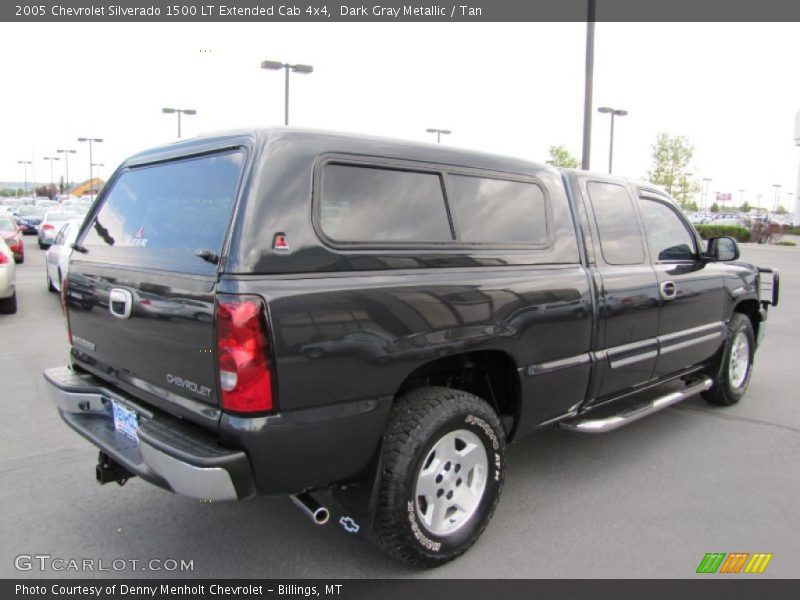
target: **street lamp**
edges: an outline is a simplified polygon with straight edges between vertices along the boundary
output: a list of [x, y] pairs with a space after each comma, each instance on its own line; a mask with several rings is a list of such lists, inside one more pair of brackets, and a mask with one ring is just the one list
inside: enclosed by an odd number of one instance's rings
[[440, 144], [441, 135], [448, 135], [452, 133], [452, 131], [448, 129], [427, 128], [426, 131], [428, 133], [435, 133], [437, 136], [437, 144]]
[[189, 109], [167, 108], [166, 107], [162, 109], [162, 113], [170, 114], [177, 113], [178, 131], [178, 139], [182, 138], [181, 137], [181, 114], [192, 115], [196, 115], [197, 111], [194, 109]]
[[93, 173], [92, 169], [93, 163], [92, 153], [93, 143], [102, 143], [104, 139], [100, 138], [93, 138], [79, 137], [76, 141], [83, 142], [89, 142], [89, 153], [90, 175], [89, 181], [90, 189], [90, 197], [93, 201], [94, 192], [93, 185]]
[[288, 126], [289, 122], [289, 74], [290, 70], [297, 73], [304, 74], [309, 74], [313, 72], [313, 66], [309, 65], [299, 64], [294, 65], [277, 61], [272, 61], [266, 60], [261, 62], [261, 69], [274, 70], [285, 69], [285, 125]]
[[49, 161], [50, 165], [51, 175], [51, 187], [55, 187], [54, 183], [53, 162], [56, 161], [60, 160], [59, 157], [51, 156], [47, 156], [43, 157], [44, 160]]
[[780, 196], [780, 192], [781, 184], [773, 184], [772, 188], [775, 188], [775, 194], [773, 212], [777, 212], [777, 210], [780, 200], [779, 201]]
[[26, 197], [27, 195], [27, 166], [32, 164], [32, 162], [30, 161], [18, 161], [17, 160], [18, 164], [22, 164], [24, 169], [24, 193]]
[[64, 154], [66, 171], [65, 176], [66, 180], [65, 182], [65, 186], [68, 187], [70, 182], [69, 181], [69, 167], [68, 158], [69, 154], [75, 154], [77, 151], [73, 149], [57, 149], [56, 152]]
[[100, 168], [104, 167], [105, 166], [104, 163], [93, 163], [92, 166], [98, 168], [97, 171], [98, 179], [102, 178], [101, 177], [100, 172]]
[[703, 210], [706, 210], [707, 206], [708, 184], [713, 180], [710, 178], [703, 178], [704, 189], [703, 202]]
[[610, 114], [611, 118], [610, 127], [610, 138], [609, 161], [609, 174], [612, 174], [613, 155], [614, 135], [614, 121], [616, 116], [622, 117], [628, 114], [628, 110], [616, 109], [609, 107], [600, 107], [597, 112]]

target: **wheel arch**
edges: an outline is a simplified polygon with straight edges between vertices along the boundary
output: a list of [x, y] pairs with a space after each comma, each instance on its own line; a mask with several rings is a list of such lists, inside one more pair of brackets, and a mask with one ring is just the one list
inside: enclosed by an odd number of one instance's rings
[[507, 352], [500, 350], [482, 350], [458, 354], [433, 360], [418, 367], [405, 378], [396, 391], [395, 400], [413, 390], [422, 387], [437, 386], [461, 390], [475, 395], [485, 400], [495, 410], [503, 425], [507, 439], [511, 439], [518, 421], [521, 404], [521, 390], [518, 367], [515, 360]]

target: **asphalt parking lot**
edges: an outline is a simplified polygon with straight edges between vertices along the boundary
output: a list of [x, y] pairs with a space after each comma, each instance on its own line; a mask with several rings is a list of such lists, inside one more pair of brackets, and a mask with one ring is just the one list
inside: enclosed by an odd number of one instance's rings
[[[474, 548], [460, 559], [435, 571], [419, 572], [400, 565], [371, 546], [349, 538], [333, 526], [317, 528], [285, 498], [261, 498], [239, 503], [209, 504], [178, 497], [135, 479], [122, 488], [115, 485], [98, 486], [94, 481], [95, 449], [65, 426], [47, 397], [41, 371], [67, 362], [67, 340], [57, 295], [46, 290], [43, 254], [31, 236], [25, 238], [26, 262], [17, 269], [19, 313], [0, 317], [0, 397], [3, 403], [0, 425], [0, 540], [0, 577], [65, 576], [340, 578], [359, 577], [640, 578], [691, 578], [706, 552], [767, 552], [775, 555], [762, 577], [797, 577], [800, 542], [797, 532], [797, 504], [800, 492], [800, 406], [798, 402], [798, 341], [800, 337], [800, 248], [743, 246], [743, 258], [759, 265], [778, 267], [782, 274], [781, 306], [770, 314], [766, 340], [758, 354], [748, 396], [733, 408], [711, 407], [698, 397], [607, 435], [587, 436], [549, 428], [510, 447], [506, 485], [495, 518]], [[193, 561], [193, 572], [142, 571], [130, 568], [116, 573], [17, 571], [14, 557], [34, 554], [98, 561], [168, 559]]]

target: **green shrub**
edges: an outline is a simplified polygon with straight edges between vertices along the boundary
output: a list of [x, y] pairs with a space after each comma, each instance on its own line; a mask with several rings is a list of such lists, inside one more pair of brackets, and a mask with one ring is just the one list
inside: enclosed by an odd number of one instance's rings
[[749, 242], [751, 237], [749, 230], [743, 227], [732, 226], [728, 225], [700, 224], [702, 225], [696, 225], [697, 232], [705, 239], [717, 237], [732, 237], [738, 242]]
[[786, 240], [782, 240], [777, 242], [776, 245], [783, 246], [791, 246], [793, 247], [798, 245], [794, 242]]

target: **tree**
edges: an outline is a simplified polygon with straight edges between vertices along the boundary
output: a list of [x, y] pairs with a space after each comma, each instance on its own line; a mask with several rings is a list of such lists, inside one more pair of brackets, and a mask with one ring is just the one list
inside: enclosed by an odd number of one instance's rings
[[667, 192], [675, 198], [683, 208], [688, 204], [693, 194], [700, 191], [700, 183], [690, 180], [693, 174], [689, 171], [694, 149], [683, 136], [671, 136], [665, 133], [660, 133], [652, 147], [652, 166], [646, 177], [653, 183], [664, 186]]
[[780, 215], [787, 214], [788, 214], [788, 212], [786, 208], [781, 205], [777, 208], [776, 213], [778, 214], [782, 214]]
[[577, 168], [580, 164], [578, 160], [569, 152], [565, 146], [561, 145], [555, 145], [549, 147], [550, 159], [548, 163], [556, 167]]
[[709, 209], [711, 213], [719, 213], [720, 211], [720, 206], [715, 202], [714, 202]]
[[740, 211], [744, 213], [747, 213], [751, 211], [753, 207], [750, 205], [748, 201], [746, 201], [740, 206]]

